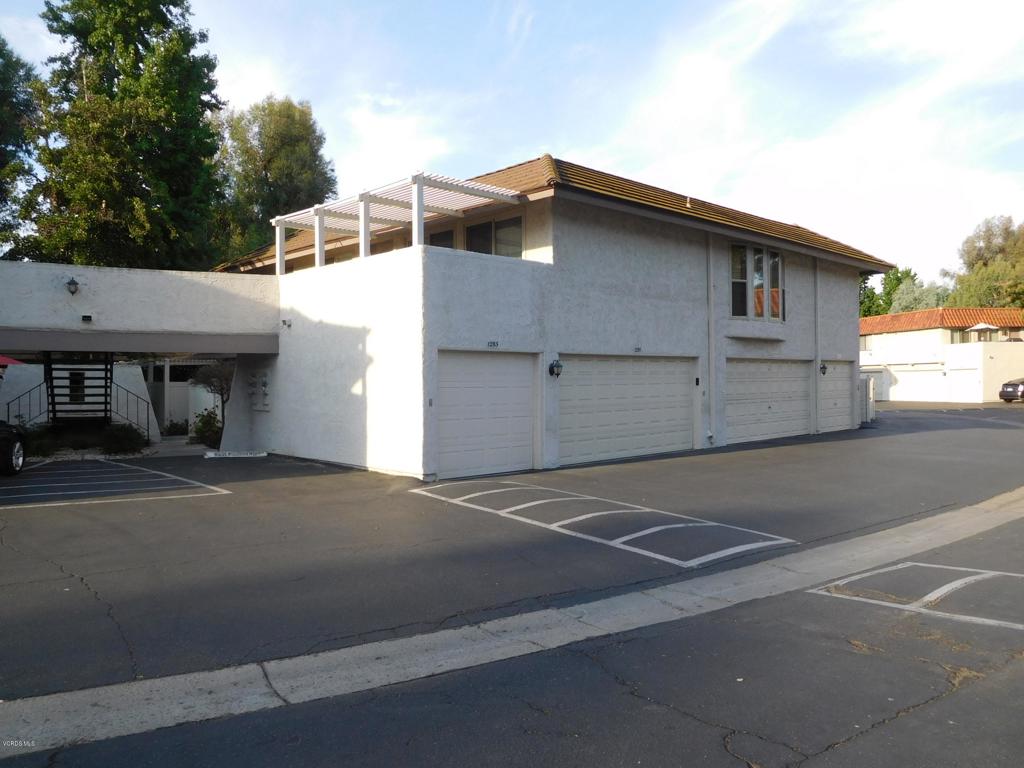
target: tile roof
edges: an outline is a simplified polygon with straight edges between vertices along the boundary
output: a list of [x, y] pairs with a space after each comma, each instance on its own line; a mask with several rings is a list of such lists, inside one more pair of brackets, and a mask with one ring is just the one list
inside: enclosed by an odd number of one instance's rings
[[982, 322], [1000, 328], [1024, 328], [1024, 309], [1012, 308], [935, 308], [902, 313], [897, 313], [860, 318], [860, 335], [868, 335], [934, 329], [967, 329]]
[[[866, 271], [879, 272], [893, 268], [892, 264], [845, 244], [794, 224], [786, 224], [718, 205], [559, 159], [547, 154], [540, 157], [475, 177], [471, 179], [518, 191], [525, 194], [552, 187], [568, 189], [645, 207], [815, 248], [852, 259], [862, 265]], [[232, 266], [273, 258], [274, 246], [270, 244], [231, 262]], [[307, 234], [307, 238], [289, 238], [287, 252], [307, 247], [305, 240], [313, 239]], [[230, 265], [224, 264], [216, 268], [223, 269]]]

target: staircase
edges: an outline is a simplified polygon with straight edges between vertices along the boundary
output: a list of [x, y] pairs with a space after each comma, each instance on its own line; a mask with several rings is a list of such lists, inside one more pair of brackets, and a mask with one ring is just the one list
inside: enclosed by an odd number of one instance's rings
[[45, 353], [44, 358], [44, 374], [47, 393], [49, 420], [51, 424], [110, 424], [112, 416], [111, 399], [113, 372], [113, 355], [109, 353]]

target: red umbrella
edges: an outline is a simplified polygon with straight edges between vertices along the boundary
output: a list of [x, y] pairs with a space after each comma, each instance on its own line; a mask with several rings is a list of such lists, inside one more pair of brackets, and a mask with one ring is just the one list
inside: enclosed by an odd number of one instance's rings
[[23, 364], [22, 362], [12, 358], [0, 354], [0, 366], [4, 366], [13, 365]]

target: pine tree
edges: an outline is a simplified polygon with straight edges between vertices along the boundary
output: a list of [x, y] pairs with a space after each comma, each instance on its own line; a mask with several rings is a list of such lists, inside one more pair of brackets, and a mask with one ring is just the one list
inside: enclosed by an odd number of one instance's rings
[[26, 197], [23, 212], [36, 224], [36, 236], [21, 246], [28, 255], [44, 260], [84, 264], [156, 268], [204, 268], [213, 260], [208, 228], [219, 185], [213, 163], [219, 142], [211, 117], [220, 105], [214, 93], [214, 58], [197, 52], [207, 35], [190, 27], [188, 0], [47, 0], [42, 16], [49, 30], [69, 46], [68, 52], [52, 59], [53, 69], [46, 82], [36, 84], [40, 118], [35, 130], [43, 176]]

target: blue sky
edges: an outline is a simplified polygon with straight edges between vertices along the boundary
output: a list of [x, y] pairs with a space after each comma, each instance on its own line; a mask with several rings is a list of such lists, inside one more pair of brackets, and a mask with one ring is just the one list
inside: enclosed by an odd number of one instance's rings
[[[344, 194], [391, 181], [418, 169], [466, 177], [547, 153], [726, 205], [805, 226], [915, 270], [927, 281], [956, 266], [958, 245], [983, 217], [1000, 214], [1024, 217], [1024, 3], [1002, 0], [960, 3], [913, 0], [756, 0], [610, 3], [572, 0], [505, 0], [501, 2], [340, 2], [336, 0], [192, 0], [195, 25], [209, 30], [209, 48], [218, 58], [219, 93], [234, 107], [243, 107], [271, 92], [311, 101]], [[22, 56], [39, 63], [58, 48], [37, 17], [43, 0], [6, 0], [0, 8], [0, 32]]]

